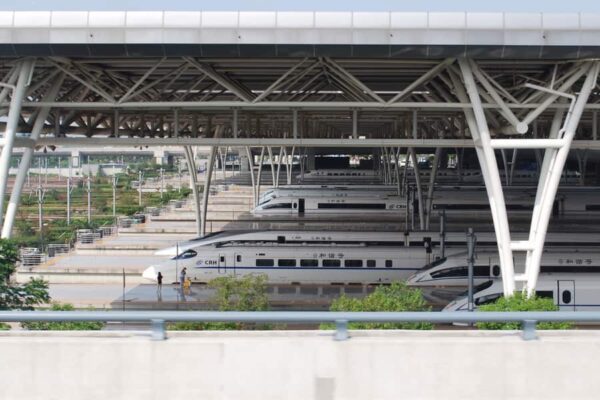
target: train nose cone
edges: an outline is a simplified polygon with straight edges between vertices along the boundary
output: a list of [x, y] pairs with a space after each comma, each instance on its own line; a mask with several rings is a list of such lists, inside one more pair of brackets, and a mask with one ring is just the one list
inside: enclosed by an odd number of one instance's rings
[[149, 266], [151, 267], [146, 268], [143, 273], [142, 276], [143, 278], [155, 281], [157, 280], [157, 273], [154, 266]]

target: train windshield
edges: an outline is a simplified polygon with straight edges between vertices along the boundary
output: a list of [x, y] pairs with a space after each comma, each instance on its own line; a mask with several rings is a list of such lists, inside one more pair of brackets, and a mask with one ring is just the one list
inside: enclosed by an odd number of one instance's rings
[[193, 250], [190, 249], [190, 250], [185, 251], [177, 256], [172, 258], [174, 260], [179, 260], [192, 258], [196, 256], [197, 254], [197, 252]]
[[[454, 277], [468, 277], [468, 266], [459, 266], [457, 267], [447, 268], [436, 271], [430, 274], [433, 279], [438, 279]], [[489, 266], [474, 266], [473, 273], [474, 277], [484, 277], [489, 276]]]

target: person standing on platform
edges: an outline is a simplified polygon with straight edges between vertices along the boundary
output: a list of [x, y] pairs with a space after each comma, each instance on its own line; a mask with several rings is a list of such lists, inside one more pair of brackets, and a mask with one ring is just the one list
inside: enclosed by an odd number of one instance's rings
[[161, 272], [158, 272], [157, 279], [157, 289], [158, 293], [161, 293], [162, 290], [162, 286], [163, 276]]
[[183, 290], [186, 277], [186, 269], [185, 267], [181, 270], [180, 275], [180, 287], [183, 292]]

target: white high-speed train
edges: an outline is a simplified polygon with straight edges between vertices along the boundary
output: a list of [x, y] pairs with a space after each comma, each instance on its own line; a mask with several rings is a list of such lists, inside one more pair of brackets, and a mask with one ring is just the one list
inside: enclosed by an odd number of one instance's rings
[[[166, 261], [150, 267], [142, 274], [146, 278], [154, 281], [159, 270], [165, 277], [165, 282], [173, 282], [183, 267], [188, 267], [188, 275], [193, 281], [205, 282], [222, 275], [266, 274], [271, 283], [374, 283], [400, 279], [405, 279], [425, 266], [431, 259], [436, 260], [435, 246], [438, 242], [436, 233], [424, 232], [415, 232], [405, 236], [400, 232], [291, 231], [266, 231], [226, 231], [212, 234], [158, 251], [155, 255], [170, 257]], [[597, 242], [600, 238], [599, 234], [590, 234], [580, 238], [579, 234], [549, 233], [547, 243], [572, 244], [577, 241]], [[460, 232], [448, 232], [446, 237], [448, 259], [464, 251], [466, 234]], [[494, 233], [478, 233], [478, 246], [496, 246]], [[433, 254], [427, 255], [423, 245], [423, 238], [431, 237], [434, 248]], [[515, 240], [521, 240], [524, 236], [515, 235]]]
[[[556, 247], [554, 242], [550, 241], [547, 244], [541, 260], [540, 273], [575, 273], [596, 270], [600, 271], [600, 248], [597, 241], [562, 243], [567, 249]], [[412, 286], [437, 287], [468, 286], [467, 252], [437, 260], [416, 273], [407, 279], [407, 283]], [[500, 263], [496, 252], [478, 252], [474, 265], [473, 272], [474, 285], [478, 285], [492, 279], [497, 279], [501, 277]], [[525, 256], [520, 254], [515, 256], [515, 265], [525, 265]]]
[[[600, 310], [600, 268], [594, 267], [584, 271], [583, 269], [567, 273], [548, 273], [540, 274], [536, 287], [536, 296], [551, 298], [561, 311], [595, 311]], [[503, 295], [502, 281], [498, 279], [484, 282], [475, 288], [473, 298], [475, 307], [494, 302]], [[442, 311], [468, 311], [468, 299], [466, 295], [462, 295], [447, 305]], [[523, 282], [517, 282], [521, 287]], [[517, 288], [521, 291], [522, 287]]]
[[[298, 190], [272, 189], [252, 212], [258, 215], [272, 215], [281, 214], [285, 215], [326, 214], [341, 214], [386, 213], [390, 212], [394, 213], [405, 212], [407, 205], [407, 198], [395, 196], [385, 189], [361, 190], [342, 189], [313, 189], [309, 191]], [[434, 211], [444, 210], [451, 213], [488, 213], [490, 206], [486, 191], [479, 188], [460, 189], [446, 187], [434, 192], [432, 207]], [[600, 192], [597, 188], [589, 189], [571, 188], [560, 188], [555, 200], [553, 210], [553, 215], [577, 213], [597, 213], [600, 209]], [[531, 213], [535, 198], [535, 189], [519, 189], [515, 186], [505, 191], [505, 199], [507, 210], [511, 213], [525, 212]], [[412, 204], [410, 208], [417, 209]]]
[[[348, 168], [349, 169], [322, 169], [312, 170], [304, 173], [303, 180], [308, 181], [354, 181], [377, 180], [381, 178], [380, 171]], [[436, 182], [457, 182], [476, 183], [483, 182], [483, 176], [480, 169], [464, 169], [460, 170], [453, 168], [439, 169], [436, 176]], [[520, 185], [536, 183], [539, 178], [536, 170], [514, 170], [512, 177], [512, 183]], [[580, 176], [579, 172], [568, 170], [561, 175], [561, 183], [570, 184], [577, 184]], [[419, 173], [422, 179], [429, 180], [432, 169], [420, 169]], [[414, 181], [414, 168], [408, 168], [407, 172], [409, 179]], [[506, 179], [504, 170], [499, 170], [502, 181], [504, 183]], [[296, 179], [302, 179], [302, 175], [298, 175]]]
[[397, 196], [391, 196], [383, 194], [379, 195], [367, 192], [361, 193], [354, 192], [351, 196], [347, 193], [330, 196], [304, 197], [286, 197], [272, 198], [258, 205], [252, 212], [254, 215], [288, 215], [321, 214], [390, 214], [403, 213], [407, 206], [405, 199]]

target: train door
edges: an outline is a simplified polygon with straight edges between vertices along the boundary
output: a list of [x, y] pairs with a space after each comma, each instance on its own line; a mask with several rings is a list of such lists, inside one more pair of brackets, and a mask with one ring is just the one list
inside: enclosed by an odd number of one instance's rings
[[557, 284], [558, 304], [561, 310], [575, 311], [575, 282], [572, 280], [558, 280]]
[[225, 274], [226, 272], [226, 259], [224, 254], [219, 254], [218, 267], [218, 274]]
[[302, 199], [298, 199], [298, 213], [299, 215], [303, 215], [305, 211], [305, 199], [301, 198]]
[[234, 256], [233, 268], [228, 271], [231, 274], [235, 275], [236, 273], [237, 267], [242, 265], [243, 261], [243, 258], [241, 254], [237, 253], [235, 253]]

